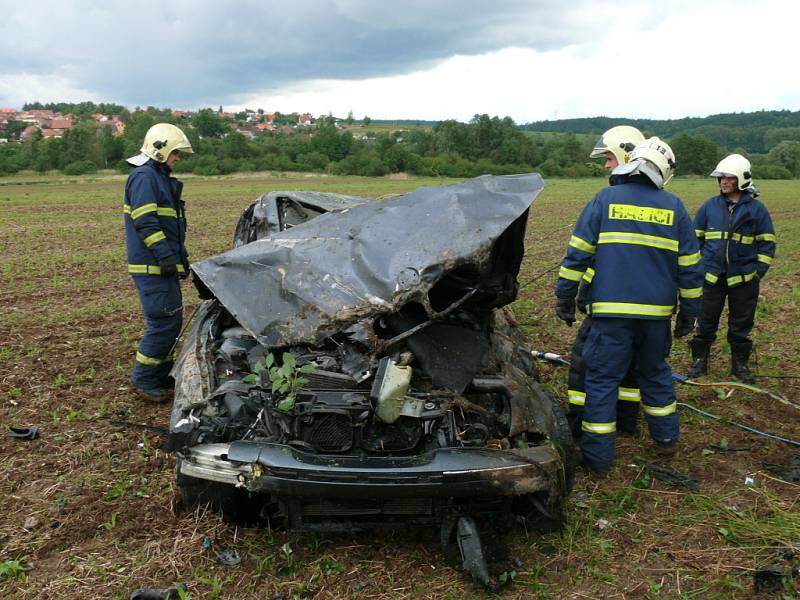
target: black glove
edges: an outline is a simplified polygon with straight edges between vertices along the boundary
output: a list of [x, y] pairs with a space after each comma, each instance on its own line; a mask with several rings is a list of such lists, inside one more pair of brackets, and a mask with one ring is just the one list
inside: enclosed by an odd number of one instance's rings
[[575, 300], [572, 298], [557, 298], [556, 307], [556, 314], [558, 318], [564, 321], [570, 328], [576, 320], [575, 313]]
[[583, 280], [579, 286], [578, 293], [576, 299], [576, 305], [578, 310], [583, 314], [587, 314], [587, 301], [589, 285]]
[[168, 278], [175, 277], [178, 275], [177, 262], [173, 256], [169, 258], [159, 262], [160, 270], [160, 276]]
[[683, 311], [679, 311], [676, 318], [675, 325], [673, 333], [676, 338], [680, 338], [692, 332], [695, 327], [695, 317], [687, 316]]

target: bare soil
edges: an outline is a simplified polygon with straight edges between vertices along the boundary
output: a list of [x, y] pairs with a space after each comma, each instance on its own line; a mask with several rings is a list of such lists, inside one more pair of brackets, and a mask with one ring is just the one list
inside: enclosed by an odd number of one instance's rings
[[[174, 457], [160, 450], [160, 433], [111, 423], [117, 421], [166, 427], [170, 406], [145, 404], [128, 390], [129, 371], [143, 326], [134, 289], [124, 270], [120, 181], [59, 186], [20, 186], [0, 190], [0, 421], [5, 426], [38, 426], [39, 437], [31, 441], [0, 437], [0, 562], [8, 568], [0, 577], [0, 598], [126, 598], [134, 589], [186, 583], [190, 598], [458, 598], [482, 596], [458, 567], [443, 560], [436, 531], [408, 531], [353, 535], [300, 535], [264, 529], [230, 529], [214, 513], [182, 511], [174, 485]], [[775, 563], [786, 571], [782, 594], [762, 597], [796, 598], [800, 580], [790, 570], [800, 564], [800, 483], [783, 480], [782, 473], [800, 449], [681, 409], [683, 435], [679, 457], [666, 462], [653, 455], [646, 432], [618, 439], [616, 465], [610, 477], [596, 482], [581, 471], [568, 507], [565, 531], [543, 535], [520, 528], [510, 536], [512, 555], [522, 560], [512, 585], [500, 594], [508, 598], [754, 598], [752, 572]], [[570, 233], [569, 225], [599, 182], [554, 182], [532, 211], [528, 254], [520, 279], [525, 284], [514, 310], [534, 348], [567, 354], [574, 333], [552, 316], [553, 273], [539, 276], [558, 262]], [[771, 274], [762, 287], [765, 302], [758, 315], [756, 367], [759, 373], [798, 376], [798, 317], [797, 252], [787, 247], [780, 259], [786, 267]], [[238, 213], [259, 193], [297, 183], [250, 178], [240, 187], [197, 180], [189, 215], [191, 251], [196, 258], [227, 248]], [[737, 391], [727, 397], [710, 388], [678, 387], [678, 400], [757, 429], [800, 441], [800, 411], [763, 395]], [[650, 461], [698, 478], [699, 492], [648, 478], [638, 461]], [[563, 399], [566, 376], [564, 368], [542, 363], [541, 380]], [[758, 383], [799, 402], [800, 379], [762, 379]], [[788, 201], [779, 205], [785, 234], [800, 234], [800, 210]], [[374, 196], [398, 191], [394, 182], [340, 181], [342, 193], [374, 185]], [[718, 343], [712, 359], [712, 379], [727, 379], [728, 355]], [[672, 361], [678, 371], [690, 364], [686, 342], [676, 341]], [[241, 564], [226, 567], [217, 561], [216, 552], [233, 548], [242, 556]], [[185, 315], [198, 303], [194, 291], [185, 283]], [[411, 190], [420, 182], [403, 182]]]

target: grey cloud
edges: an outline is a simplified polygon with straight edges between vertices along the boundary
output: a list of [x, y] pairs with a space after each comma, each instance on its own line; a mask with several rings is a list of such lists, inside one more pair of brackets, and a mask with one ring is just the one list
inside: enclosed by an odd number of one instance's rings
[[[477, 54], [512, 46], [552, 49], [576, 42], [584, 33], [585, 20], [570, 18], [570, 11], [582, 11], [581, 2], [572, 2], [567, 12], [559, 2], [527, 0], [408, 0], [402, 3], [373, 0], [321, 0], [267, 1], [241, 0], [207, 3], [185, 0], [99, 3], [77, 0], [53, 8], [35, 4], [11, 10], [0, 26], [0, 76], [23, 74], [64, 76], [74, 88], [90, 90], [99, 97], [130, 104], [193, 107], [210, 103], [228, 102], [261, 89], [279, 89], [281, 85], [314, 78], [353, 79], [400, 74], [428, 66], [456, 54]], [[0, 90], [0, 104], [6, 94]]]

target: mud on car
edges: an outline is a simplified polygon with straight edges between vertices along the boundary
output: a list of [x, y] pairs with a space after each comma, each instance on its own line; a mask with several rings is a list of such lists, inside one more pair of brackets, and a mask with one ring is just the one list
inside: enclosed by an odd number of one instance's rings
[[560, 404], [538, 384], [529, 348], [507, 305], [516, 298], [528, 210], [544, 184], [537, 174], [510, 176], [483, 176], [460, 184], [427, 188], [385, 200], [309, 192], [271, 192], [260, 197], [240, 216], [232, 250], [191, 266], [203, 298], [173, 370], [176, 384], [169, 443], [177, 453], [177, 482], [187, 506], [210, 503], [230, 522], [241, 523], [267, 522], [296, 531], [352, 531], [380, 527], [441, 526], [443, 545], [459, 547], [465, 566], [476, 579], [489, 586], [495, 582], [492, 563], [481, 545], [480, 524], [522, 518], [556, 527], [574, 478], [575, 456], [568, 424]]

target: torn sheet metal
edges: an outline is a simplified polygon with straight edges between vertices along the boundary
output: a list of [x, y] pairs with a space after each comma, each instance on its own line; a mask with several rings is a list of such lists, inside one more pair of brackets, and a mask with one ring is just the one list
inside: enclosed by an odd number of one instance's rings
[[304, 223], [326, 212], [342, 211], [371, 200], [367, 198], [330, 193], [307, 191], [297, 191], [285, 192], [279, 191], [262, 194], [242, 215], [237, 225], [234, 237], [234, 247], [238, 247], [259, 239], [268, 237], [281, 231]]
[[506, 176], [482, 176], [456, 185], [425, 188], [387, 200], [356, 204], [346, 210], [322, 214], [298, 227], [279, 232], [194, 264], [192, 270], [235, 318], [263, 345], [275, 347], [318, 342], [364, 319], [386, 314], [413, 300], [418, 303], [431, 315], [437, 312], [428, 293], [435, 284], [455, 270], [466, 266], [481, 290], [481, 306], [497, 306], [513, 301], [516, 291], [515, 282], [522, 256], [524, 229], [528, 209], [545, 185], [538, 174]]

